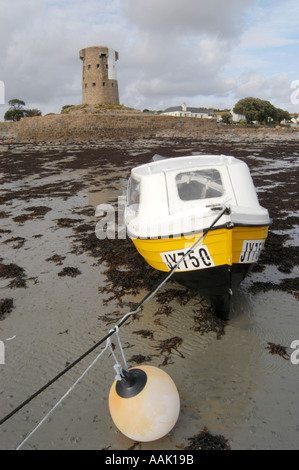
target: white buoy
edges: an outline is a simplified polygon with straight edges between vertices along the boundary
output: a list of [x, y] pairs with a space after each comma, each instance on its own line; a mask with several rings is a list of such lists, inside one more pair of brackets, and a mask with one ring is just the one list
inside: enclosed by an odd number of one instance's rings
[[136, 441], [143, 442], [153, 441], [161, 438], [167, 434], [173, 428], [177, 421], [180, 410], [180, 398], [175, 384], [169, 375], [161, 369], [151, 366], [139, 366], [130, 368], [128, 372], [123, 371], [124, 376], [122, 380], [115, 380], [111, 387], [109, 395], [109, 408], [112, 419], [117, 428], [126, 436]]

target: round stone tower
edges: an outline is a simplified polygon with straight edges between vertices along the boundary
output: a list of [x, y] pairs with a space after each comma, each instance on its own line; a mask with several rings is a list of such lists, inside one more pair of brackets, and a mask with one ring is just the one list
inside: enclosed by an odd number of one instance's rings
[[84, 48], [79, 52], [80, 58], [83, 62], [82, 87], [82, 103], [91, 105], [102, 104], [108, 105], [119, 104], [118, 84], [116, 74], [116, 68], [115, 64], [118, 59], [118, 52], [111, 48], [99, 46]]

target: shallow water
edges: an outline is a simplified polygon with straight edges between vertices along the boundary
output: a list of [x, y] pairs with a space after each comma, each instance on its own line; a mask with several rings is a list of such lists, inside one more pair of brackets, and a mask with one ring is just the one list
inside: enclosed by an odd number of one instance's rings
[[[0, 366], [0, 417], [4, 416], [100, 339], [130, 310], [127, 302], [139, 302], [147, 291], [123, 297], [123, 305], [110, 295], [99, 292], [99, 288], [106, 285], [105, 263], [99, 266], [97, 259], [80, 248], [75, 229], [86, 224], [96, 224], [97, 220], [90, 210], [100, 203], [116, 203], [117, 197], [124, 192], [129, 169], [137, 163], [165, 150], [160, 142], [141, 142], [115, 147], [119, 154], [117, 160], [102, 159], [100, 167], [95, 165], [95, 160], [79, 164], [77, 157], [83, 150], [79, 148], [51, 148], [52, 159], [46, 158], [50, 148], [40, 148], [39, 152], [46, 157], [37, 164], [38, 172], [17, 170], [10, 176], [3, 168], [4, 180], [0, 195], [6, 199], [0, 208], [8, 216], [1, 219], [0, 259], [3, 264], [14, 263], [25, 269], [27, 287], [9, 288], [10, 279], [0, 278], [0, 299], [13, 297], [14, 307], [0, 322], [0, 340], [5, 344], [5, 364]], [[148, 364], [162, 367], [175, 381], [181, 398], [181, 411], [177, 424], [167, 436], [152, 443], [136, 443], [134, 449], [176, 450], [186, 445], [189, 438], [197, 434], [206, 426], [211, 433], [224, 435], [232, 449], [298, 449], [299, 406], [296, 397], [299, 367], [280, 356], [269, 354], [268, 343], [284, 345], [290, 355], [292, 340], [299, 339], [298, 301], [293, 291], [270, 289], [251, 292], [252, 284], [261, 281], [270, 281], [276, 286], [282, 279], [298, 277], [298, 266], [293, 266], [289, 273], [283, 273], [273, 264], [267, 264], [262, 272], [252, 272], [233, 299], [232, 315], [220, 340], [214, 331], [201, 335], [196, 329], [196, 314], [207, 307], [207, 302], [198, 296], [192, 298], [184, 305], [174, 298], [168, 305], [173, 308], [168, 316], [159, 311], [160, 305], [156, 297], [147, 303], [137, 318], [131, 317], [119, 332], [129, 366], [135, 364], [134, 357], [141, 354], [148, 359]], [[109, 389], [114, 379], [114, 360], [108, 351], [102, 357], [60, 406], [22, 448], [27, 449], [130, 449], [134, 443], [116, 429], [109, 415], [108, 404]], [[89, 356], [0, 427], [0, 450], [16, 448], [95, 358], [100, 349]], [[274, 149], [261, 146], [248, 150], [247, 145], [237, 142], [236, 146], [246, 155], [261, 195], [275, 182], [284, 184], [298, 163], [296, 150], [291, 146], [286, 160], [273, 156]], [[193, 140], [172, 148], [167, 144], [173, 154], [183, 154], [186, 148], [193, 152], [205, 152], [209, 150], [208, 142], [196, 144]], [[13, 220], [16, 216], [33, 213], [24, 209], [40, 206], [51, 208], [46, 214], [19, 222]], [[169, 353], [161, 350], [161, 342], [174, 337], [182, 338], [182, 342]], [[58, 276], [64, 267], [77, 268], [81, 273], [75, 277]], [[30, 149], [18, 147], [11, 151], [11, 158], [25, 158]], [[288, 231], [294, 237], [286, 242], [293, 246], [298, 242], [298, 225]], [[289, 211], [296, 211], [295, 198], [290, 196], [286, 205]], [[103, 145], [92, 150], [99, 155], [109, 154]], [[74, 219], [74, 224], [62, 224], [56, 221], [63, 218]], [[62, 257], [55, 262], [48, 260], [55, 254]], [[282, 177], [278, 182], [270, 178], [278, 173]], [[14, 237], [24, 240], [22, 246]], [[152, 332], [146, 336], [142, 334], [143, 330]], [[230, 154], [237, 156], [232, 147]]]

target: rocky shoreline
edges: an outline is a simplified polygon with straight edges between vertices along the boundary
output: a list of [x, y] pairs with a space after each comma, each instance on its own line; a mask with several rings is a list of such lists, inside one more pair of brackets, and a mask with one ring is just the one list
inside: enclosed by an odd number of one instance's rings
[[192, 138], [207, 139], [217, 139], [217, 141], [229, 141], [234, 142], [240, 139], [252, 141], [299, 141], [299, 128], [290, 128], [282, 126], [270, 127], [258, 126], [227, 125], [216, 123], [214, 120], [176, 117], [147, 113], [119, 111], [112, 110], [103, 112], [87, 112], [84, 108], [74, 112], [58, 114], [51, 114], [39, 117], [23, 118], [18, 122], [0, 122], [0, 144], [28, 143], [37, 144], [99, 144], [106, 142], [129, 139], [164, 139], [171, 138], [188, 139]]

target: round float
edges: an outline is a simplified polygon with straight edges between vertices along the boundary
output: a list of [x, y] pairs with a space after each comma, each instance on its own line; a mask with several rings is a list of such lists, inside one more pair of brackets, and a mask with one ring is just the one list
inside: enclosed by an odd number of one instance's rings
[[127, 371], [123, 371], [122, 380], [115, 380], [111, 387], [109, 395], [109, 408], [112, 419], [117, 428], [126, 436], [136, 441], [143, 442], [153, 441], [159, 439], [167, 434], [173, 428], [177, 421], [180, 410], [180, 400], [176, 385], [169, 375], [161, 369], [151, 366], [140, 366], [131, 368]]

